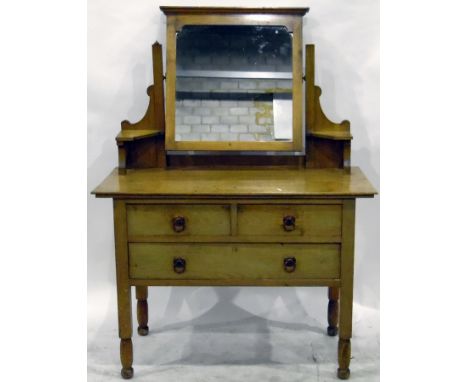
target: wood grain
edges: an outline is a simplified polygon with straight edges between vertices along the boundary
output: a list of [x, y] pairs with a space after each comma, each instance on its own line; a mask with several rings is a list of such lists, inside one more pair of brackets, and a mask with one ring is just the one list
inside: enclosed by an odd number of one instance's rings
[[[326, 278], [330, 279], [339, 277], [340, 262], [339, 257], [339, 245], [329, 244], [318, 245], [294, 244], [287, 245], [275, 244], [266, 245], [262, 244], [240, 244], [234, 245], [212, 244], [163, 244], [135, 243], [129, 245], [129, 253], [130, 275], [132, 279], [144, 278], [149, 279], [235, 279], [269, 279], [280, 278], [289, 279]], [[286, 273], [283, 268], [283, 259], [293, 255], [297, 260], [297, 269], [292, 273]], [[174, 273], [172, 260], [179, 257], [186, 260], [186, 271], [181, 274]]]
[[148, 335], [149, 330], [148, 325], [148, 305], [147, 301], [148, 295], [148, 286], [136, 286], [137, 311], [138, 331], [137, 329], [139, 335], [144, 336]]
[[122, 366], [121, 376], [126, 379], [133, 377], [132, 361], [133, 361], [132, 335], [131, 286], [128, 279], [129, 277], [127, 235], [125, 203], [121, 201], [114, 201], [114, 222], [115, 244], [116, 273], [119, 334], [121, 341], [120, 353]]
[[[128, 235], [152, 235], [173, 236], [179, 238], [184, 236], [209, 235], [213, 236], [220, 235], [230, 235], [231, 229], [230, 206], [226, 205], [146, 205], [127, 205], [128, 229]], [[181, 216], [185, 218], [186, 222], [186, 228], [181, 232], [177, 232], [173, 229], [172, 220], [176, 216]]]
[[349, 379], [350, 375], [350, 370], [349, 368], [351, 356], [351, 343], [349, 339], [345, 340], [340, 338], [338, 345], [338, 361], [339, 367], [337, 373], [338, 378], [344, 380]]
[[317, 286], [322, 287], [339, 286], [341, 281], [337, 278], [324, 278], [316, 279], [306, 278], [296, 279], [278, 278], [270, 279], [266, 278], [248, 279], [231, 278], [229, 279], [130, 279], [130, 283], [135, 286], [139, 285], [152, 286], [234, 286], [238, 287], [243, 286], [259, 286], [296, 287], [301, 286], [306, 287]]
[[292, 198], [296, 197], [309, 198], [317, 198], [332, 197], [336, 198], [373, 197], [376, 191], [358, 167], [352, 167], [349, 172], [342, 169], [257, 169], [203, 170], [174, 170], [152, 169], [128, 170], [126, 175], [119, 176], [118, 171], [114, 170], [92, 193], [99, 197], [111, 197], [120, 198], [135, 197], [139, 198], [162, 197], [188, 197], [192, 198], [203, 197], [243, 197], [260, 198], [271, 197]]
[[302, 16], [306, 14], [309, 10], [309, 8], [270, 8], [248, 7], [196, 7], [174, 6], [161, 6], [160, 8], [164, 13], [166, 15], [187, 15], [228, 14], [245, 14], [249, 15], [254, 14], [282, 14], [280, 15], [288, 14]]
[[[238, 208], [238, 234], [246, 236], [273, 236], [277, 238], [298, 236], [319, 238], [323, 241], [335, 241], [340, 240], [341, 234], [341, 205], [255, 205], [241, 204]], [[283, 226], [283, 216], [291, 216], [295, 217], [296, 224], [292, 231], [286, 231]]]
[[116, 137], [116, 140], [118, 143], [121, 142], [135, 141], [136, 140], [143, 139], [156, 136], [161, 134], [163, 133], [158, 131], [152, 130], [139, 130], [135, 129], [129, 130], [130, 129], [126, 130], [122, 130]]
[[335, 287], [328, 287], [328, 298], [329, 300], [328, 305], [327, 318], [328, 322], [327, 333], [330, 336], [336, 336], [338, 333], [338, 329], [339, 307], [339, 288]]

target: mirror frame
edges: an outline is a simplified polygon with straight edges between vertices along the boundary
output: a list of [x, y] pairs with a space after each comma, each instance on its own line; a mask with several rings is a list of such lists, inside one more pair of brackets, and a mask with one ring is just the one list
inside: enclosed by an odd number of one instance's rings
[[[167, 26], [166, 75], [166, 131], [165, 140], [166, 150], [171, 151], [209, 152], [214, 151], [221, 152], [226, 151], [233, 152], [279, 152], [295, 154], [304, 154], [304, 148], [303, 106], [302, 29], [302, 19], [300, 15], [265, 13], [217, 14], [207, 14], [177, 14], [167, 13]], [[293, 119], [292, 124], [293, 132], [291, 141], [175, 141], [175, 132], [176, 88], [176, 33], [186, 25], [242, 25], [265, 26], [285, 26], [292, 35], [292, 66], [293, 88]]]

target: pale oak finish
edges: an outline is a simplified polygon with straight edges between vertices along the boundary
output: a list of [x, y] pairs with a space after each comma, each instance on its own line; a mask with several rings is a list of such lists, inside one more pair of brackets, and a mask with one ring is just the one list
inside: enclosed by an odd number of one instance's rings
[[[340, 268], [339, 245], [335, 244], [292, 244], [288, 245], [274, 244], [240, 244], [235, 245], [217, 244], [176, 244], [130, 243], [129, 248], [129, 269], [131, 278], [191, 280], [202, 279], [290, 279], [330, 279], [339, 278]], [[297, 269], [291, 273], [287, 273], [283, 268], [283, 259], [292, 256], [297, 259]], [[184, 258], [187, 264], [185, 272], [180, 274], [173, 271], [173, 258]]]
[[340, 309], [339, 328], [339, 345], [338, 358], [339, 364], [338, 377], [346, 380], [349, 376], [349, 367], [351, 354], [352, 321], [353, 299], [354, 251], [355, 215], [355, 199], [345, 201], [343, 205], [343, 223], [342, 234], [341, 257], [341, 279], [340, 300], [339, 311]]
[[[328, 335], [336, 335], [339, 330], [338, 357], [338, 377], [346, 380], [350, 375], [349, 366], [351, 354], [355, 207], [355, 198], [372, 197], [377, 193], [358, 167], [351, 168], [351, 137], [349, 121], [334, 123], [325, 116], [319, 102], [320, 88], [315, 85], [314, 45], [306, 45], [305, 106], [306, 132], [302, 127], [302, 18], [307, 8], [277, 8], [161, 7], [168, 16], [167, 77], [167, 114], [164, 110], [162, 47], [157, 43], [153, 45], [153, 68], [154, 84], [146, 90], [150, 98], [147, 112], [141, 121], [134, 123], [122, 121], [122, 131], [118, 136], [119, 170], [115, 170], [92, 192], [98, 197], [114, 198], [114, 211], [119, 331], [121, 346], [122, 377], [127, 379], [133, 376], [131, 285], [136, 287], [138, 330], [139, 335], [148, 334], [148, 286], [329, 286]], [[272, 156], [238, 155], [234, 152], [197, 156], [184, 155], [168, 156], [164, 142], [173, 140], [173, 129], [164, 130], [175, 123], [175, 31], [190, 23], [251, 25], [252, 21], [261, 25], [286, 25], [293, 34], [294, 144], [279, 145], [274, 149], [298, 148], [296, 136], [305, 137], [305, 156]], [[220, 149], [246, 151], [260, 148], [246, 143], [218, 147], [207, 142], [206, 150]]]
[[148, 295], [148, 286], [136, 286], [135, 291], [137, 302], [137, 310], [138, 330], [138, 334], [142, 336], [148, 335], [149, 328], [148, 327], [148, 305], [147, 301]]
[[[341, 236], [341, 205], [253, 205], [241, 204], [238, 210], [238, 234], [246, 236], [274, 236], [275, 238], [284, 237], [290, 238], [299, 236], [306, 240], [312, 237], [323, 242], [330, 241], [336, 242], [340, 240]], [[295, 223], [293, 228], [289, 231], [285, 229], [283, 220], [285, 216], [291, 216], [295, 218]]]
[[119, 336], [121, 340], [121, 345], [120, 350], [122, 367], [121, 374], [123, 378], [127, 379], [133, 377], [132, 361], [133, 363], [132, 330], [132, 322], [131, 287], [129, 281], [128, 251], [127, 238], [126, 211], [124, 202], [115, 200], [114, 203], [114, 222], [115, 244], [116, 271], [117, 289], [118, 316], [119, 328]]
[[336, 336], [338, 332], [339, 305], [339, 294], [340, 290], [336, 287], [328, 287], [328, 296], [329, 300], [328, 307], [328, 313], [327, 318], [328, 322], [327, 333], [330, 336]]
[[[183, 236], [225, 235], [229, 235], [231, 231], [230, 205], [176, 205], [167, 204], [165, 205], [127, 205], [128, 232], [129, 236], [160, 236], [169, 237], [174, 236], [176, 241]], [[173, 218], [177, 216], [184, 217], [186, 221], [185, 228], [182, 232], [175, 231], [173, 227]]]
[[305, 169], [249, 169], [211, 170], [171, 170], [155, 169], [129, 170], [125, 176], [119, 176], [117, 171], [113, 171], [93, 192], [97, 197], [130, 198], [173, 197], [185, 197], [194, 198], [198, 197], [221, 198], [225, 197], [278, 198], [338, 198], [373, 197], [376, 191], [358, 167], [352, 167], [349, 173], [343, 169], [317, 169], [312, 171]]

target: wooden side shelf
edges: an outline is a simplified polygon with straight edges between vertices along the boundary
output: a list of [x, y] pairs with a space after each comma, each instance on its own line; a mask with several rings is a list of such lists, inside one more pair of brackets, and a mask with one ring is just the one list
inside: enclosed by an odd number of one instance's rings
[[141, 139], [153, 137], [164, 134], [162, 131], [152, 130], [134, 129], [136, 130], [123, 130], [116, 136], [116, 140], [118, 144], [122, 142], [127, 142], [139, 140]]
[[349, 141], [353, 139], [352, 134], [351, 136], [350, 132], [342, 131], [327, 130], [324, 130], [320, 131], [308, 131], [306, 135], [312, 137], [328, 139], [342, 141]]

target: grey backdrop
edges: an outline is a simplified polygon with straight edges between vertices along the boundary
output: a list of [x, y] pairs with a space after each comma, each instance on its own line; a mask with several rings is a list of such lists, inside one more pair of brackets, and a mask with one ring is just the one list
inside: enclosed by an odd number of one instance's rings
[[[114, 138], [120, 130], [120, 122], [125, 119], [135, 122], [143, 116], [148, 102], [146, 89], [152, 82], [151, 46], [156, 40], [165, 45], [165, 17], [159, 10], [159, 5], [202, 5], [195, 1], [174, 1], [160, 2], [152, 0], [133, 2], [122, 0], [94, 0], [88, 3], [88, 191], [92, 190], [117, 164], [117, 152]], [[316, 44], [316, 82], [322, 89], [322, 106], [328, 118], [337, 121], [349, 118], [354, 139], [352, 145], [352, 164], [361, 167], [374, 185], [379, 187], [379, 2], [374, 0], [350, 0], [276, 1], [256, 1], [255, 6], [307, 6], [311, 8], [304, 20], [304, 42]], [[326, 289], [320, 288], [152, 288], [150, 292], [150, 326], [189, 322], [196, 326], [198, 322], [207, 323], [249, 317], [258, 317], [276, 322], [317, 322], [317, 327], [326, 325]], [[115, 334], [115, 279], [113, 241], [112, 201], [106, 199], [96, 199], [88, 194], [88, 339], [91, 353], [98, 348], [104, 328], [112, 328]], [[372, 339], [378, 342], [379, 271], [379, 198], [357, 201], [355, 280], [356, 322], [362, 313], [372, 311]], [[203, 5], [252, 6], [250, 1], [204, 1]], [[112, 359], [89, 362], [93, 365], [118, 362], [118, 348], [114, 348]], [[261, 325], [253, 328], [253, 332], [263, 330]]]

